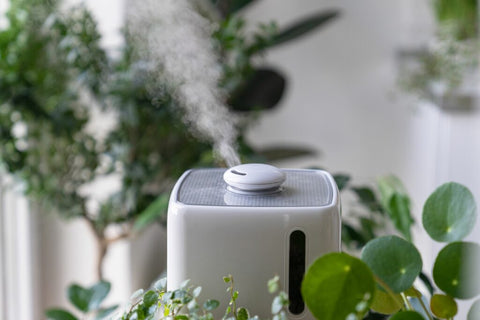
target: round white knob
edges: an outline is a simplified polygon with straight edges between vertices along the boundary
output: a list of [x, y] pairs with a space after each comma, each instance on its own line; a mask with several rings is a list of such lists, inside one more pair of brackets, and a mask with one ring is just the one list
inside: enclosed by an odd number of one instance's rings
[[248, 193], [277, 191], [286, 178], [283, 171], [273, 166], [264, 164], [243, 164], [231, 168], [226, 171], [223, 176], [224, 180], [228, 185], [228, 189], [231, 191], [241, 193]]

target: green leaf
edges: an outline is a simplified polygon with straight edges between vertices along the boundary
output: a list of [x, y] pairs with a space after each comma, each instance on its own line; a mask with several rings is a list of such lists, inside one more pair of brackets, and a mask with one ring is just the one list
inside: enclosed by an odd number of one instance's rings
[[308, 269], [303, 280], [301, 289], [304, 300], [309, 309], [316, 318], [324, 320], [345, 319], [349, 314], [359, 312], [356, 310], [359, 305], [366, 303], [365, 310], [359, 313], [363, 314], [366, 312], [373, 298], [375, 287], [375, 283], [371, 272], [366, 264], [360, 260], [344, 253], [331, 253], [318, 258]]
[[430, 306], [431, 310], [436, 317], [443, 319], [453, 318], [457, 314], [458, 310], [457, 304], [455, 300], [451, 297], [447, 295], [439, 294], [434, 294], [431, 298], [430, 302]]
[[220, 304], [219, 301], [211, 299], [208, 300], [204, 302], [203, 307], [206, 311], [212, 311], [217, 308], [218, 308], [219, 304]]
[[355, 187], [350, 189], [356, 194], [359, 199], [360, 203], [366, 207], [371, 211], [378, 211], [383, 212], [381, 206], [376, 197], [374, 192], [371, 188], [367, 187]]
[[108, 282], [104, 281], [100, 281], [92, 287], [89, 289], [93, 292], [90, 300], [88, 306], [88, 308], [91, 312], [91, 310], [95, 310], [99, 308], [101, 304], [108, 294], [111, 288], [111, 284]]
[[410, 288], [422, 269], [422, 259], [416, 247], [411, 243], [403, 239], [396, 236], [385, 236], [369, 241], [362, 251], [361, 258], [371, 269], [376, 276], [377, 276], [390, 287], [390, 289], [396, 293], [400, 293]]
[[422, 216], [423, 226], [432, 239], [441, 242], [449, 242], [458, 241], [466, 237], [474, 227], [476, 218], [476, 204], [472, 193], [464, 186], [457, 183], [451, 182], [442, 185], [431, 194], [425, 203]]
[[434, 264], [433, 273], [434, 280], [437, 286], [446, 293], [455, 298], [468, 299], [480, 294], [480, 271], [477, 269], [480, 261], [480, 247], [478, 244], [469, 242], [455, 242], [449, 244], [442, 249], [439, 253]]
[[248, 5], [252, 3], [257, 0], [211, 0], [212, 3], [217, 7], [224, 17], [234, 14]]
[[237, 312], [237, 319], [235, 320], [247, 320], [249, 319], [249, 315], [248, 311], [244, 308], [239, 308]]
[[169, 194], [161, 194], [158, 198], [149, 205], [145, 210], [140, 213], [135, 221], [134, 226], [134, 230], [138, 231], [146, 227], [165, 214], [168, 204], [169, 198]]
[[285, 77], [278, 71], [270, 68], [259, 68], [254, 70], [252, 74], [233, 92], [228, 102], [234, 111], [243, 112], [263, 110], [271, 109], [276, 106], [283, 96], [287, 81]]
[[45, 312], [45, 313], [47, 320], [77, 320], [77, 318], [67, 311], [66, 310], [58, 309], [50, 309]]
[[104, 319], [107, 317], [118, 308], [118, 305], [116, 305], [106, 308], [100, 308], [95, 318], [95, 320], [99, 320]]
[[268, 281], [267, 285], [269, 293], [272, 293], [270, 294], [277, 292], [279, 289], [279, 277], [277, 274], [276, 276]]
[[278, 33], [278, 34], [274, 36], [272, 41], [270, 45], [271, 47], [279, 45], [301, 37], [312, 31], [317, 28], [324, 25], [334, 19], [339, 15], [339, 10], [326, 10], [312, 15], [299, 21], [294, 23]]
[[402, 183], [397, 177], [391, 175], [383, 177], [378, 180], [378, 186], [380, 193], [380, 202], [391, 219], [395, 227], [407, 240], [411, 241], [411, 227], [414, 221], [410, 212], [410, 199]]
[[193, 288], [192, 295], [192, 296], [196, 298], [199, 297], [202, 290], [202, 288], [203, 287], [200, 286], [196, 287], [194, 290]]
[[[384, 314], [392, 314], [400, 310], [403, 306], [396, 301], [391, 295], [381, 290], [376, 289], [373, 301], [372, 302], [371, 309], [377, 312]], [[397, 300], [401, 301], [402, 297], [398, 294], [396, 294]]]
[[152, 290], [151, 290], [144, 294], [143, 301], [144, 306], [148, 308], [156, 304], [158, 301], [159, 294], [156, 292]]
[[480, 299], [477, 299], [472, 305], [469, 311], [467, 316], [467, 320], [479, 320], [480, 318]]
[[402, 311], [397, 313], [390, 318], [390, 320], [425, 320], [423, 316], [418, 313], [414, 311]]
[[349, 175], [345, 174], [334, 174], [333, 177], [336, 183], [339, 190], [340, 191], [344, 189], [348, 184], [351, 179], [351, 178]]
[[77, 284], [73, 284], [68, 287], [67, 293], [69, 300], [77, 309], [85, 313], [91, 311], [98, 309], [101, 303], [108, 294], [110, 290], [111, 286], [109, 282], [101, 281], [96, 284], [90, 288], [85, 288]]

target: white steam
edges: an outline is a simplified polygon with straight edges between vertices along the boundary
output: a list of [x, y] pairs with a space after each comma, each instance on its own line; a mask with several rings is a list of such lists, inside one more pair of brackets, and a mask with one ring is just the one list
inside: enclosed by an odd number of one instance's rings
[[153, 94], [161, 94], [161, 86], [168, 82], [175, 98], [185, 110], [185, 121], [196, 133], [213, 142], [216, 153], [224, 159], [228, 166], [232, 166], [240, 163], [235, 144], [237, 135], [236, 126], [237, 120], [224, 104], [225, 96], [218, 86], [222, 73], [211, 39], [212, 26], [210, 21], [201, 16], [195, 9], [190, 0], [137, 0], [130, 2], [127, 21], [129, 30], [141, 47], [137, 48], [142, 60], [147, 61], [150, 66], [148, 75], [152, 82], [151, 90]]

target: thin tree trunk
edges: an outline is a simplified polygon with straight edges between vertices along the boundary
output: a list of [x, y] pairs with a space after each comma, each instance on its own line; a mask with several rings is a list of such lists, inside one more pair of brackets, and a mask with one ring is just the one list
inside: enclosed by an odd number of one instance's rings
[[100, 236], [97, 236], [98, 254], [96, 264], [97, 262], [96, 266], [97, 280], [99, 281], [104, 279], [103, 270], [103, 265], [104, 259], [108, 250], [109, 245], [105, 238]]

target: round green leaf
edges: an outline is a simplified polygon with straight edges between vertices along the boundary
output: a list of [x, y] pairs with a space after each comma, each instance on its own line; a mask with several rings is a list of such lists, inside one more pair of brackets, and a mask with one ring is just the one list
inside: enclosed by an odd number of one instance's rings
[[319, 258], [310, 266], [305, 275], [302, 285], [301, 291], [305, 302], [309, 309], [316, 318], [324, 320], [337, 319], [345, 319], [349, 314], [363, 315], [368, 309], [371, 303], [375, 289], [375, 283], [372, 274], [367, 265], [360, 260], [344, 253], [330, 253]]
[[[374, 297], [371, 307], [373, 311], [384, 314], [392, 314], [396, 312], [402, 308], [402, 305], [397, 303], [395, 299], [389, 294], [381, 290], [376, 289]], [[400, 294], [395, 294], [399, 302], [403, 300]]]
[[435, 294], [431, 297], [430, 306], [431, 310], [435, 316], [442, 319], [453, 318], [457, 314], [458, 310], [457, 304], [455, 300], [451, 297], [447, 295], [439, 294]]
[[436, 259], [433, 270], [433, 277], [435, 282], [439, 288], [454, 298], [467, 299], [474, 297], [480, 293], [480, 279], [478, 267], [480, 260], [480, 247], [478, 244], [469, 242], [454, 242], [444, 247], [439, 253]]
[[369, 241], [362, 251], [361, 258], [370, 268], [376, 276], [377, 276], [391, 288], [394, 292], [399, 293], [404, 291], [410, 288], [422, 269], [422, 260], [418, 251], [414, 245], [407, 241], [396, 236], [385, 236]]
[[390, 320], [425, 320], [423, 316], [418, 313], [414, 311], [402, 311], [398, 313], [397, 313], [390, 318]]
[[461, 240], [469, 234], [475, 225], [476, 215], [476, 204], [472, 193], [464, 186], [454, 182], [450, 182], [442, 185], [438, 188], [430, 195], [425, 204], [423, 210], [422, 222], [425, 229], [432, 239], [441, 242], [451, 242]]
[[480, 318], [480, 299], [478, 300], [476, 300], [472, 305], [469, 311], [467, 316], [467, 320], [479, 320]]

